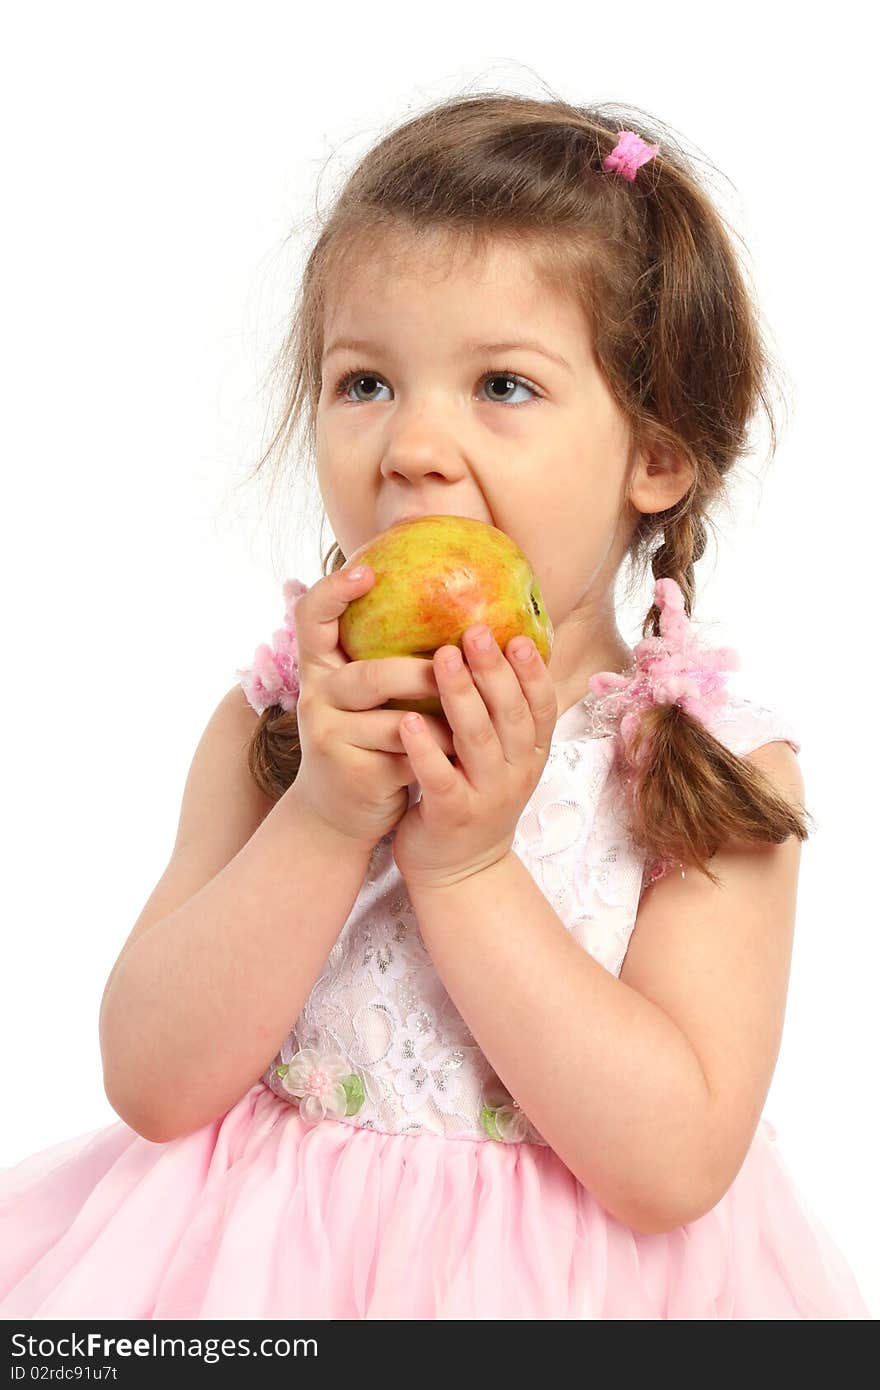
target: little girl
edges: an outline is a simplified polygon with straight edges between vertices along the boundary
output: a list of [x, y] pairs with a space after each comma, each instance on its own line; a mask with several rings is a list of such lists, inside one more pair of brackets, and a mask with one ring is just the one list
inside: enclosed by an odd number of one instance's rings
[[[492, 94], [441, 103], [388, 134], [355, 169], [310, 253], [289, 343], [290, 396], [272, 449], [305, 412], [323, 501], [339, 544], [314, 587], [285, 583], [286, 621], [217, 707], [192, 762], [173, 859], [116, 960], [101, 1005], [103, 1081], [120, 1121], [35, 1154], [0, 1175], [0, 1314], [9, 1318], [752, 1319], [870, 1318], [851, 1270], [792, 1182], [762, 1111], [780, 1045], [805, 818], [796, 733], [774, 712], [728, 689], [737, 654], [703, 645], [690, 618], [707, 526], [767, 389], [769, 359], [726, 226], [683, 154], [601, 109]], [[475, 622], [434, 653], [410, 656], [404, 644], [380, 659], [349, 662], [339, 644], [339, 617], [384, 576], [354, 568], [366, 542], [404, 517], [458, 515], [501, 528], [529, 558], [556, 632], [548, 662], [512, 633], [500, 645]], [[640, 643], [628, 649], [616, 626], [614, 584], [624, 562], [649, 564], [655, 580]]]

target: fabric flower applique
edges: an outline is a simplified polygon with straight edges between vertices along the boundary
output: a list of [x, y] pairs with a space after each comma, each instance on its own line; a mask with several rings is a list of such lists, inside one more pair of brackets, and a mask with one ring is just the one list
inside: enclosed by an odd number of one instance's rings
[[528, 1118], [498, 1078], [494, 1076], [484, 1084], [482, 1094], [483, 1101], [480, 1118], [483, 1128], [490, 1139], [503, 1142], [522, 1142], [537, 1134]]
[[327, 1117], [339, 1119], [356, 1113], [364, 1103], [364, 1086], [361, 1077], [352, 1070], [348, 1060], [337, 1050], [322, 1051], [312, 1048], [305, 1048], [295, 1053], [289, 1063], [277, 1064], [275, 1071], [287, 1091], [299, 1099], [299, 1112], [308, 1123], [313, 1124]]

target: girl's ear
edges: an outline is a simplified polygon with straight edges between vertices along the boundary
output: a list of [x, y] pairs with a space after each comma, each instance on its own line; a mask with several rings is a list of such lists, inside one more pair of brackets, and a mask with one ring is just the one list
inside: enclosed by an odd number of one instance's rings
[[692, 485], [695, 477], [693, 466], [670, 448], [663, 446], [654, 446], [639, 452], [629, 486], [629, 499], [637, 510], [644, 513], [653, 513], [666, 510], [674, 506], [687, 492]]

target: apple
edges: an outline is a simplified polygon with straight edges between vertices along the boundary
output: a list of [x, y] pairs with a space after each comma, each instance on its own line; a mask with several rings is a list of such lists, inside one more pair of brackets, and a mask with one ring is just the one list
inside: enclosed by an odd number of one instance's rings
[[[514, 635], [530, 636], [546, 664], [553, 642], [553, 627], [535, 575], [526, 556], [506, 533], [490, 524], [458, 515], [433, 515], [401, 521], [364, 544], [350, 558], [349, 565], [369, 564], [376, 578], [368, 591], [348, 604], [339, 621], [339, 643], [351, 661], [403, 655], [431, 658], [441, 645], [461, 645], [465, 630], [476, 623], [484, 623], [491, 629], [502, 652]], [[440, 698], [388, 700], [384, 707], [444, 716]]]

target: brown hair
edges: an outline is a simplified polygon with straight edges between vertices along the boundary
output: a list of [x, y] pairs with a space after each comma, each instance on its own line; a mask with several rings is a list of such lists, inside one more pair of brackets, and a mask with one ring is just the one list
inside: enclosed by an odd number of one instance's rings
[[[372, 252], [387, 233], [442, 234], [476, 251], [503, 240], [528, 253], [537, 273], [580, 301], [593, 336], [597, 361], [631, 430], [631, 467], [640, 448], [671, 451], [693, 467], [693, 483], [675, 507], [638, 516], [624, 559], [631, 561], [630, 595], [644, 580], [648, 564], [655, 579], [669, 576], [681, 586], [690, 617], [694, 598], [694, 568], [706, 549], [709, 505], [726, 499], [726, 478], [736, 459], [750, 452], [747, 428], [760, 407], [769, 421], [772, 457], [778, 442], [770, 389], [774, 366], [729, 228], [668, 130], [630, 106], [581, 106], [501, 92], [443, 100], [391, 130], [362, 158], [343, 186], [307, 258], [290, 328], [276, 361], [286, 392], [280, 423], [255, 472], [277, 451], [284, 453], [304, 418], [309, 456], [314, 461], [325, 311], [330, 292], [352, 268], [355, 256]], [[649, 709], [642, 728], [655, 749], [639, 782], [631, 826], [634, 842], [658, 860], [694, 863], [716, 883], [707, 859], [731, 841], [780, 843], [791, 835], [808, 839], [804, 810], [782, 798], [759, 769], [733, 753], [675, 704]], [[294, 781], [301, 760], [295, 713], [273, 707], [263, 712], [251, 744], [250, 767], [260, 787], [276, 798]], [[601, 168], [621, 129], [633, 129], [660, 151], [630, 180]], [[336, 544], [322, 559], [325, 576], [347, 559]], [[660, 636], [659, 611], [652, 602], [641, 634]]]

